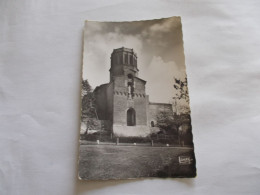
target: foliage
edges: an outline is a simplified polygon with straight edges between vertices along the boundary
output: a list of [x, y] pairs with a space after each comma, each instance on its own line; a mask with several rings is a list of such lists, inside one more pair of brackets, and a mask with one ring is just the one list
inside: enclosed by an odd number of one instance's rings
[[83, 80], [82, 83], [82, 91], [83, 96], [82, 99], [82, 119], [87, 118], [96, 118], [95, 102], [95, 98], [92, 91], [92, 88], [89, 83], [88, 80]]
[[[179, 113], [190, 113], [189, 102], [189, 97], [187, 83], [187, 77], [186, 77], [183, 82], [181, 79], [174, 78], [175, 80], [174, 87], [176, 91], [175, 97], [173, 98], [175, 101], [175, 107], [177, 112], [177, 109]], [[179, 104], [178, 106], [177, 104], [177, 99]]]
[[188, 145], [192, 145], [193, 142], [192, 141], [193, 139], [191, 129], [192, 129], [191, 125], [191, 121], [190, 114], [182, 114], [180, 115], [175, 115], [176, 122], [178, 125], [178, 132], [180, 140], [183, 144]]
[[166, 135], [178, 135], [180, 140], [185, 142], [185, 144], [192, 144], [191, 124], [190, 114], [181, 114], [179, 115], [175, 114], [172, 116], [170, 115], [166, 112], [162, 112], [157, 115], [157, 125], [160, 129], [161, 130], [160, 133], [162, 133]]
[[191, 122], [190, 115], [188, 114], [179, 114], [181, 115], [174, 114], [174, 123], [179, 127], [184, 124], [190, 124]]
[[175, 134], [177, 129], [175, 125], [175, 124], [173, 116], [166, 112], [160, 112], [157, 116], [157, 120], [156, 118], [157, 123], [156, 126], [158, 126], [162, 132], [164, 132], [166, 134]]
[[188, 102], [189, 104], [189, 97], [187, 83], [187, 77], [183, 80], [185, 81], [183, 81], [179, 79], [175, 78], [175, 82], [174, 87], [177, 91], [179, 93], [176, 93], [176, 97], [179, 99], [185, 99], [187, 103]]
[[87, 79], [86, 80], [82, 80], [82, 97], [85, 97], [83, 96], [92, 91], [92, 88], [89, 83]]

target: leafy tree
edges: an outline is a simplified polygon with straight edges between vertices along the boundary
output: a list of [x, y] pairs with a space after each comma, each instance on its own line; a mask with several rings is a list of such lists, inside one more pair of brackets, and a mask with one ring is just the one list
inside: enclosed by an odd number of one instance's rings
[[[176, 91], [175, 97], [173, 99], [175, 100], [175, 104], [176, 111], [178, 107], [178, 109], [180, 113], [190, 113], [189, 102], [189, 97], [187, 83], [187, 76], [184, 80], [184, 81], [180, 79], [174, 78], [175, 81], [174, 86], [174, 87]], [[179, 105], [177, 105], [177, 100], [179, 100], [183, 103]]]
[[184, 80], [183, 82], [181, 79], [179, 79], [175, 78], [175, 82], [174, 87], [177, 91], [179, 93], [176, 93], [176, 96], [178, 99], [182, 99], [186, 100], [187, 103], [189, 103], [189, 97], [187, 83], [187, 76]]
[[86, 125], [86, 130], [85, 135], [89, 134], [88, 133], [88, 130], [91, 129], [95, 128], [97, 125], [97, 120], [95, 119], [98, 119], [96, 111], [96, 107], [94, 94], [93, 94], [91, 85], [89, 84], [88, 80], [83, 80], [82, 83], [82, 98], [81, 115], [81, 119]]
[[82, 80], [82, 93], [81, 94], [83, 98], [84, 96], [85, 95], [89, 93], [92, 92], [92, 88], [89, 83], [87, 79], [86, 80]]
[[162, 132], [164, 132], [166, 134], [174, 134], [176, 133], [176, 129], [173, 116], [168, 113], [169, 112], [162, 112], [164, 111], [160, 112], [157, 116], [157, 122], [156, 126], [158, 126]]
[[192, 144], [192, 140], [191, 125], [191, 121], [190, 114], [183, 114], [183, 113], [179, 115], [175, 114], [174, 117], [174, 121], [176, 125], [178, 134], [179, 136], [179, 141], [183, 144], [189, 145]]
[[[177, 114], [177, 113], [172, 114], [174, 115], [168, 115], [170, 114], [166, 112], [162, 112], [157, 115], [157, 126], [166, 134], [174, 134], [179, 136], [179, 141], [186, 144], [191, 144], [192, 142], [191, 125], [189, 105], [189, 97], [187, 83], [187, 77], [183, 80], [175, 78], [174, 88], [176, 89], [176, 96], [172, 99], [179, 100], [185, 104], [178, 105], [178, 108], [182, 110], [182, 112]], [[175, 100], [175, 105], [177, 108], [177, 103]]]
[[164, 112], [160, 112], [157, 116], [157, 122], [156, 126], [158, 126], [163, 133], [167, 135], [178, 135], [179, 139], [179, 143], [186, 144], [192, 144], [191, 124], [190, 114], [176, 114], [176, 113], [172, 116], [168, 114], [170, 113]]
[[82, 83], [82, 119], [91, 118], [96, 118], [95, 102], [95, 98], [92, 91], [92, 88], [89, 83], [88, 80], [83, 80]]

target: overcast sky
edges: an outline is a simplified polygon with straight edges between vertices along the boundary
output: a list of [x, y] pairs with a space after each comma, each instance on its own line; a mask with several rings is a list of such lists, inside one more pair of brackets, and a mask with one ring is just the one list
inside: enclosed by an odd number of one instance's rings
[[124, 47], [129, 48], [133, 48], [137, 54], [138, 58], [137, 64], [139, 69], [139, 78], [147, 81], [146, 86], [146, 94], [148, 94], [151, 102], [158, 102], [167, 103], [171, 102], [174, 95], [175, 94], [173, 86], [174, 77], [184, 79], [186, 75], [185, 70], [185, 64], [183, 47], [181, 21], [180, 17], [173, 17], [171, 18], [145, 21], [127, 22], [98, 22], [86, 21], [84, 32], [83, 71], [83, 79], [88, 79], [91, 86], [94, 88], [99, 85], [109, 82], [110, 57], [113, 49]]

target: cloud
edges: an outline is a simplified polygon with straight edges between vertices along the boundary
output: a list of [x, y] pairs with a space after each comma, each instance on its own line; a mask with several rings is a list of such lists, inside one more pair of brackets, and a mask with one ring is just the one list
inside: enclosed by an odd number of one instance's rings
[[161, 23], [157, 23], [153, 25], [148, 29], [150, 31], [148, 32], [154, 35], [159, 33], [163, 33], [172, 31], [173, 25], [173, 21], [169, 19], [167, 20], [163, 20], [165, 21]]
[[186, 75], [184, 71], [179, 69], [175, 62], [174, 61], [164, 62], [161, 57], [155, 55], [152, 59], [151, 63], [146, 67], [139, 67], [140, 71], [140, 77], [147, 81], [146, 87], [146, 91], [147, 93], [150, 97], [150, 101], [157, 102], [167, 103], [171, 102], [174, 95], [175, 94], [173, 85], [174, 81], [174, 77], [180, 78], [184, 79]]
[[94, 88], [99, 85], [109, 82], [110, 56], [114, 49], [123, 47], [132, 48], [137, 53], [138, 59], [139, 77], [147, 81], [146, 88], [146, 92], [150, 97], [150, 101], [157, 102], [167, 103], [171, 101], [175, 93], [173, 87], [174, 77], [182, 79], [186, 77], [185, 71], [181, 29], [180, 18], [168, 18], [170, 19], [155, 20], [147, 22], [142, 21], [138, 22], [87, 22], [85, 27], [84, 42], [83, 71], [83, 79], [88, 79], [90, 84]]
[[[88, 79], [93, 88], [94, 87], [109, 82], [109, 78], [110, 58], [113, 49], [119, 48], [121, 47], [134, 48], [135, 52], [142, 53], [142, 49], [143, 45], [140, 36], [126, 35], [121, 33], [120, 28], [115, 28], [113, 32], [103, 33], [103, 29], [91, 24], [90, 26], [87, 25], [84, 42], [84, 50], [83, 65], [84, 63], [83, 72], [83, 79]], [[94, 27], [94, 29], [91, 28]]]

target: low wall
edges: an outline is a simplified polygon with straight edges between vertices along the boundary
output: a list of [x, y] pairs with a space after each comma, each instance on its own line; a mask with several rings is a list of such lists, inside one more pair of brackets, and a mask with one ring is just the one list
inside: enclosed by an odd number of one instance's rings
[[149, 127], [145, 126], [127, 126], [117, 125], [113, 125], [113, 130], [114, 136], [119, 137], [146, 137], [150, 135], [151, 133], [151, 131]]

